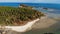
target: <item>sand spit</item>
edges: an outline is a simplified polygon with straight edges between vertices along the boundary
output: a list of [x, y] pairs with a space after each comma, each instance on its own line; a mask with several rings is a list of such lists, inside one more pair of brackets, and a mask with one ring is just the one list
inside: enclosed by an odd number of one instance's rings
[[35, 20], [34, 20], [30, 22], [29, 22], [23, 26], [5, 26], [5, 28], [8, 28], [14, 31], [20, 32], [24, 32], [31, 29], [31, 27], [35, 22], [39, 20], [39, 18]]

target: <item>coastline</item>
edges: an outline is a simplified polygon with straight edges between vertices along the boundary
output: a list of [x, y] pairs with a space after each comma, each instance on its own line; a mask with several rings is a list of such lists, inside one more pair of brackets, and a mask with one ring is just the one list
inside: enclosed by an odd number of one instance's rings
[[[34, 30], [38, 29], [47, 28], [51, 26], [56, 23], [56, 21], [49, 18], [46, 17], [48, 16], [43, 16], [45, 17], [38, 18], [34, 20], [29, 22], [26, 24], [22, 26], [4, 26], [8, 31], [9, 29], [13, 31], [20, 32], [25, 32], [31, 30], [32, 30], [36, 29]], [[48, 19], [49, 22], [47, 22]], [[45, 22], [44, 23], [44, 21], [45, 21]], [[38, 26], [38, 27], [37, 28], [37, 26]]]
[[57, 20], [49, 17], [45, 17], [45, 18], [38, 21], [34, 24], [33, 25], [31, 30], [24, 33], [25, 34], [33, 34], [31, 33], [35, 34], [39, 34], [40, 32], [40, 34], [49, 33], [53, 33], [60, 32], [60, 21]]
[[41, 19], [38, 18], [37, 19], [27, 23], [28, 24], [26, 24], [22, 26], [4, 26], [3, 28], [9, 29], [13, 31], [20, 32], [26, 32], [27, 30], [31, 30], [32, 25], [37, 21]]

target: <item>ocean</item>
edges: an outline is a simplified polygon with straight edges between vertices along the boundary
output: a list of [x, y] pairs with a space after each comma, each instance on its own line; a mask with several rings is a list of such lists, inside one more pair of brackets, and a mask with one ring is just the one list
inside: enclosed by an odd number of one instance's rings
[[48, 3], [0, 3], [0, 6], [10, 6], [15, 7], [13, 6], [17, 7], [21, 4], [25, 4], [29, 6], [41, 7], [51, 8], [56, 9], [60, 9], [60, 4], [56, 4]]

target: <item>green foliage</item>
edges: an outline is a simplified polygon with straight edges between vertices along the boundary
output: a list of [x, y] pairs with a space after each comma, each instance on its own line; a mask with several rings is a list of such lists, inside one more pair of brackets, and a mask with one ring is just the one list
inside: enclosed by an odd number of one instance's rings
[[3, 25], [3, 23], [7, 25], [10, 24], [12, 24], [16, 22], [17, 24], [17, 22], [21, 23], [18, 21], [26, 21], [38, 18], [42, 16], [43, 16], [45, 15], [40, 12], [36, 10], [24, 8], [20, 8], [10, 7], [0, 7], [0, 23], [2, 23]]

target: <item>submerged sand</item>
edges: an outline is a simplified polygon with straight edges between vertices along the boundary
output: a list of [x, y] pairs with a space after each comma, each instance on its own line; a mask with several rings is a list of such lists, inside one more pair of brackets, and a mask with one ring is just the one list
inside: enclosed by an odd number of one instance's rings
[[34, 29], [38, 29], [47, 28], [55, 24], [56, 22], [57, 24], [57, 21], [53, 19], [46, 16], [42, 19], [41, 19], [35, 23], [32, 27]]
[[53, 33], [56, 34], [54, 33], [60, 31], [59, 28], [60, 30], [60, 23], [58, 22], [59, 18], [58, 20], [51, 18], [50, 18], [46, 16], [47, 17], [45, 17], [42, 19], [41, 19], [35, 23], [32, 27], [32, 30], [26, 32], [23, 34], [40, 34], [49, 33]]

